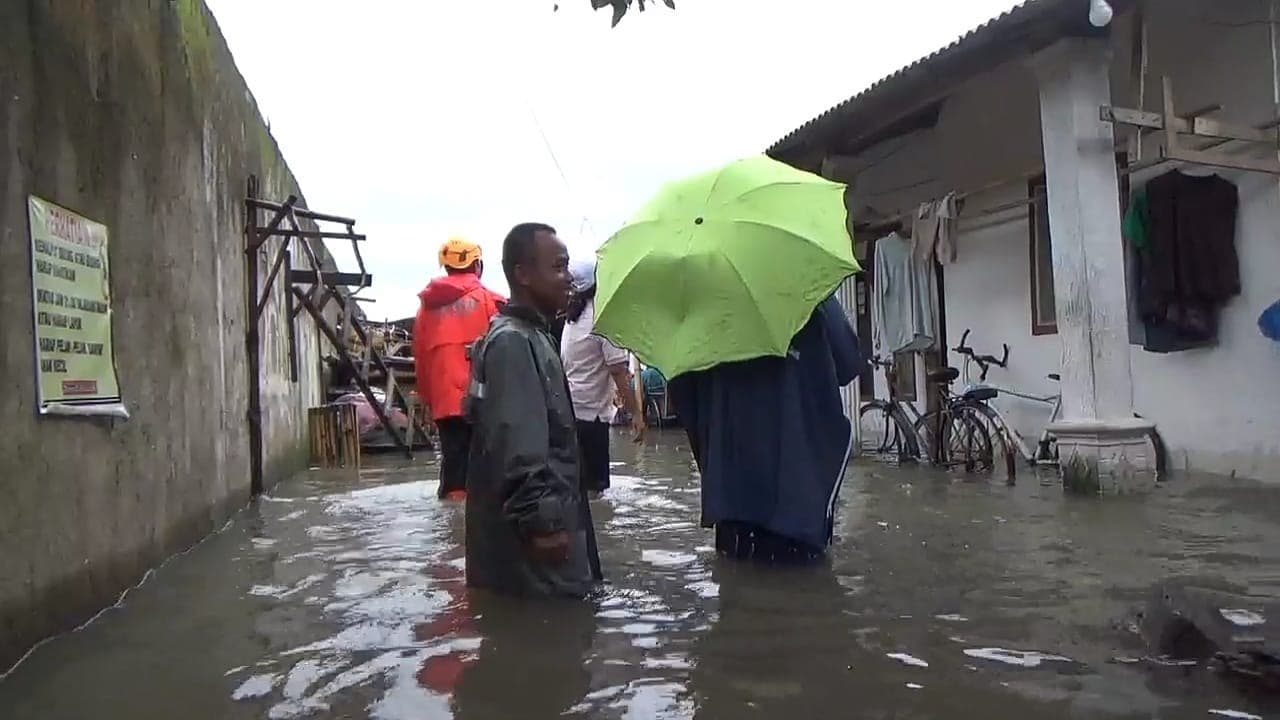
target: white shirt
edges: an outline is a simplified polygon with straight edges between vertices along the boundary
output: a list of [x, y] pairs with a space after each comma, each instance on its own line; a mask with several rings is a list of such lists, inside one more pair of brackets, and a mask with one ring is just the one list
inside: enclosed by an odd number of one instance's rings
[[561, 339], [561, 356], [573, 403], [575, 416], [578, 420], [612, 422], [616, 413], [615, 399], [617, 390], [609, 372], [610, 367], [621, 365], [626, 367], [630, 355], [605, 338], [592, 334], [594, 326], [594, 300], [589, 300], [577, 322], [566, 322]]

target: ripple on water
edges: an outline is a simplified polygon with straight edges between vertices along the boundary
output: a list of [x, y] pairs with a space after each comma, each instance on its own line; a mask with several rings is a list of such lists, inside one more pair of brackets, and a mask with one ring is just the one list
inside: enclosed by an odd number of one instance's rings
[[257, 674], [246, 679], [232, 692], [232, 699], [238, 701], [266, 696], [272, 691], [279, 678], [277, 674]]
[[1232, 718], [1236, 720], [1263, 720], [1262, 716], [1240, 711], [1225, 709], [1210, 709], [1209, 713], [1213, 715]]
[[718, 598], [720, 593], [720, 587], [718, 583], [708, 580], [692, 582], [684, 587], [693, 592], [701, 598], [707, 599]]
[[906, 653], [890, 653], [886, 656], [891, 659], [896, 660], [908, 666], [924, 668], [930, 667], [928, 662]]
[[642, 552], [641, 559], [645, 562], [660, 567], [677, 567], [690, 564], [697, 560], [697, 556], [693, 554], [659, 549], [647, 549]]
[[1034, 651], [1020, 651], [989, 647], [987, 648], [968, 648], [963, 651], [966, 656], [1029, 668], [1036, 667], [1045, 662], [1074, 662], [1071, 658]]

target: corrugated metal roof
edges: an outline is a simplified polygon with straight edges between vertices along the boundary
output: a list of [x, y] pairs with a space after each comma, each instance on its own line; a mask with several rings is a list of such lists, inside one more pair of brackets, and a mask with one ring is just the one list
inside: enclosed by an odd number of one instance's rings
[[[1087, 21], [1088, 0], [1027, 0], [961, 36], [945, 47], [887, 76], [804, 124], [773, 144], [766, 152], [772, 156], [792, 150], [815, 134], [834, 129], [866, 106], [882, 99], [888, 100], [887, 105], [900, 105], [908, 101], [901, 97], [891, 99], [884, 97], [893, 94], [909, 97], [913, 95], [910, 85], [919, 84], [930, 76], [947, 69], [949, 64], [964, 59], [975, 60], [975, 55], [988, 54], [995, 65], [1002, 61], [1002, 55], [1024, 54], [1035, 51], [1057, 38], [1073, 33], [1090, 31]], [[1111, 0], [1117, 12], [1131, 2]], [[886, 124], [898, 118], [887, 112], [879, 120]]]

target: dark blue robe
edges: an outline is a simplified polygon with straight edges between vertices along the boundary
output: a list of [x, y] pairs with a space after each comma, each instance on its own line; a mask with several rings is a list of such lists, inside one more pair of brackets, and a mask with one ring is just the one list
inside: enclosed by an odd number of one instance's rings
[[854, 438], [851, 425], [843, 410], [840, 388], [854, 381], [865, 365], [856, 336], [839, 302], [833, 296], [822, 302], [794, 338], [788, 355], [729, 363], [669, 379], [668, 389], [681, 423], [688, 433], [702, 477], [702, 523], [706, 528], [724, 523], [757, 527], [816, 552], [824, 551], [832, 536], [835, 503]]

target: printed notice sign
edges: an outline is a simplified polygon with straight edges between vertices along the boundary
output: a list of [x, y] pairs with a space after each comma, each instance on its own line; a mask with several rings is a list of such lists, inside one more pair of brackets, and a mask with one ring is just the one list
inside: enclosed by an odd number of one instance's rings
[[107, 227], [45, 200], [29, 195], [37, 397], [41, 414], [100, 415], [129, 417], [121, 401], [112, 343], [112, 318]]

